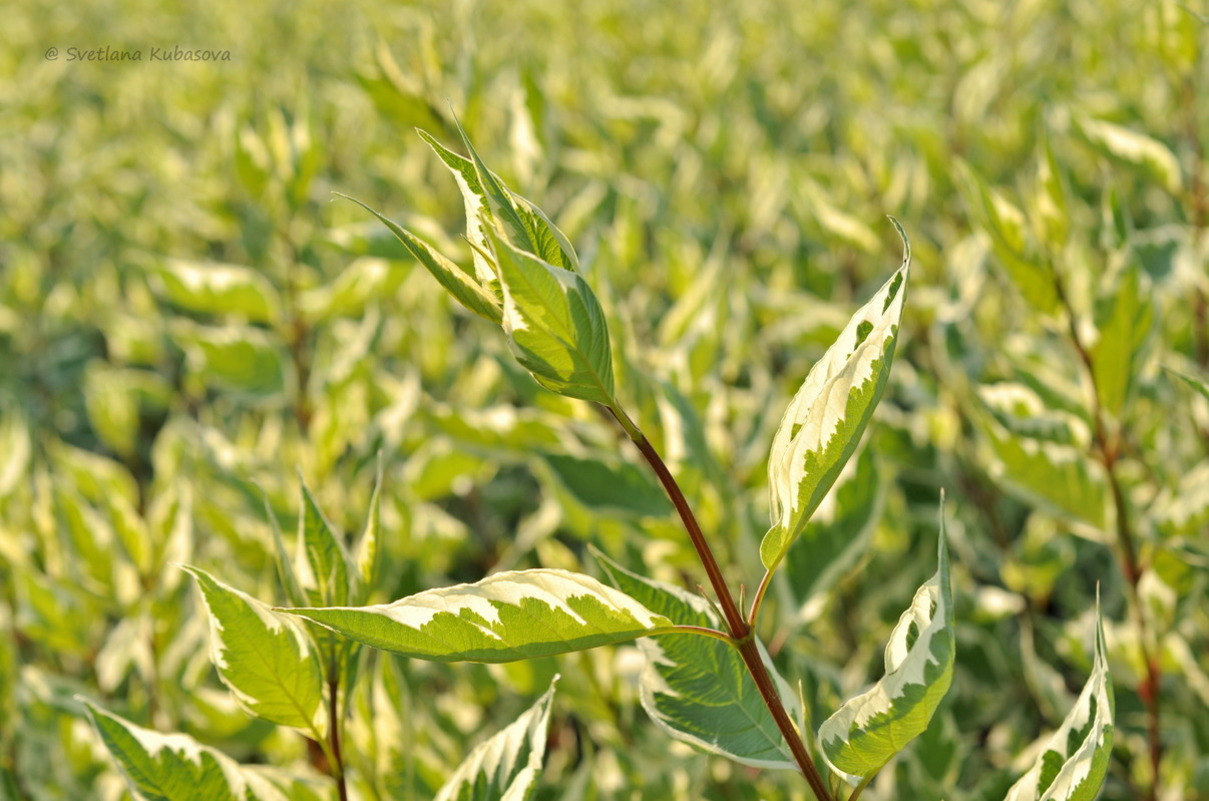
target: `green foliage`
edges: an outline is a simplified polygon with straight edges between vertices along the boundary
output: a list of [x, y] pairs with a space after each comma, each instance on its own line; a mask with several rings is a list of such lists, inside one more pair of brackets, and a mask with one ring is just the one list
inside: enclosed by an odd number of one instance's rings
[[[434, 799], [455, 777], [538, 801], [676, 798], [860, 801], [1003, 798], [1056, 796], [1195, 801], [1209, 797], [1209, 549], [1209, 286], [1206, 282], [1205, 8], [1175, 0], [1048, 3], [683, 4], [347, 4], [76, 5], [68, 14], [22, 0], [6, 10], [3, 105], [11, 133], [0, 147], [0, 783], [0, 801], [105, 801], [146, 797], [126, 759], [193, 799], [254, 791], [304, 801]], [[282, 608], [341, 610], [349, 616], [531, 570], [617, 579], [632, 621], [583, 602], [550, 633], [521, 606], [488, 607], [549, 655], [489, 664], [426, 661], [373, 648]], [[854, 785], [835, 775], [816, 788], [798, 769], [801, 749], [819, 772], [843, 738], [816, 736], [821, 722], [892, 675], [883, 646], [932, 573], [936, 498], [946, 490], [955, 660], [945, 700], [911, 708], [913, 740]], [[502, 656], [488, 613], [443, 655]], [[230, 50], [230, 61], [148, 61], [174, 45]], [[900, 253], [887, 213], [911, 235], [910, 277], [895, 272]], [[869, 730], [866, 763], [842, 769], [853, 777], [894, 751]], [[1103, 589], [1102, 641], [1089, 650], [1096, 583]], [[136, 50], [141, 60], [80, 60], [69, 52]], [[889, 310], [874, 300], [900, 274]], [[838, 436], [811, 442], [830, 414]]]
[[420, 592], [390, 604], [361, 607], [300, 608], [287, 611], [323, 625], [357, 641], [398, 654], [437, 661], [504, 662], [570, 652], [634, 639], [669, 625], [668, 621], [624, 594], [603, 585], [590, 577], [559, 570], [538, 569], [497, 573], [476, 583]]

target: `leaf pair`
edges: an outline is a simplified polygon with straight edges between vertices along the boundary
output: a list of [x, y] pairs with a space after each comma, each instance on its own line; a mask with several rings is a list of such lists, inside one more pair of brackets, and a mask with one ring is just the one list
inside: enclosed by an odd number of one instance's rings
[[516, 358], [542, 385], [559, 394], [614, 406], [614, 379], [609, 337], [603, 310], [590, 287], [578, 273], [578, 259], [566, 236], [533, 204], [511, 191], [483, 162], [462, 131], [470, 159], [452, 152], [421, 130], [420, 135], [452, 172], [465, 200], [468, 241], [472, 250], [474, 272], [463, 269], [419, 238], [363, 203], [357, 202], [380, 219], [451, 295], [468, 310], [503, 327]]

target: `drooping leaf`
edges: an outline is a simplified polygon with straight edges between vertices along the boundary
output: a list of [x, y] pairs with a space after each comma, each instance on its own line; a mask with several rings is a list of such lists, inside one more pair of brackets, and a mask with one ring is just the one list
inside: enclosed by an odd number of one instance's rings
[[433, 801], [522, 801], [530, 797], [543, 766], [554, 687], [553, 683], [549, 690], [511, 724], [472, 750], [440, 789]]
[[1011, 789], [1004, 801], [1093, 801], [1098, 794], [1107, 772], [1114, 736], [1114, 715], [1115, 701], [1111, 676], [1108, 670], [1102, 623], [1097, 603], [1097, 622], [1092, 673], [1075, 704], [1061, 726], [1052, 736], [1031, 769]]
[[223, 681], [243, 708], [251, 714], [275, 723], [299, 729], [317, 739], [323, 736], [326, 726], [322, 669], [316, 649], [295, 618], [279, 613], [253, 598], [218, 581], [199, 568], [185, 566], [196, 581], [209, 613], [211, 637], [211, 658]]
[[667, 619], [646, 609], [641, 603], [586, 576], [552, 568], [503, 572], [474, 583], [423, 591], [390, 604], [361, 607], [306, 608], [282, 610], [310, 619], [361, 643], [410, 657], [436, 661], [506, 662], [568, 652], [632, 640], [671, 625]]
[[1091, 145], [1105, 154], [1143, 169], [1161, 182], [1165, 189], [1173, 193], [1178, 192], [1183, 184], [1178, 159], [1168, 146], [1147, 135], [1116, 124], [1083, 116], [1076, 116], [1075, 120], [1078, 130]]
[[613, 403], [613, 370], [609, 338], [604, 312], [588, 284], [576, 273], [547, 263], [529, 253], [519, 250], [492, 234], [504, 295], [503, 325], [515, 357], [543, 386], [562, 395], [607, 404]]
[[856, 312], [830, 349], [813, 367], [790, 404], [773, 439], [768, 465], [773, 522], [761, 545], [761, 559], [769, 570], [775, 569], [799, 535], [856, 448], [885, 387], [897, 342], [910, 261], [910, 246], [900, 226], [894, 222], [904, 242], [903, 265], [867, 304]]
[[277, 801], [289, 801], [286, 793], [264, 777], [240, 765], [218, 750], [205, 746], [185, 734], [162, 734], [136, 725], [87, 701], [83, 701], [95, 729], [137, 796], [148, 801]]
[[173, 305], [190, 311], [213, 315], [235, 315], [251, 322], [271, 323], [280, 316], [281, 301], [274, 286], [262, 273], [245, 266], [199, 262], [177, 259], [169, 259], [157, 269], [154, 275], [160, 291]]
[[1099, 337], [1091, 351], [1094, 378], [1102, 407], [1112, 415], [1118, 415], [1122, 410], [1139, 371], [1139, 353], [1150, 331], [1153, 320], [1153, 307], [1148, 293], [1142, 284], [1142, 270], [1136, 265], [1132, 265], [1123, 272], [1098, 319]]
[[848, 701], [819, 727], [819, 737], [826, 759], [834, 771], [852, 786], [875, 773], [910, 741], [926, 729], [938, 705], [948, 690], [952, 680], [955, 651], [955, 638], [948, 555], [942, 502], [938, 553], [939, 565], [936, 574], [921, 587], [893, 630], [885, 652], [886, 675], [869, 690]]
[[470, 275], [419, 238], [379, 212], [358, 200], [346, 195], [341, 195], [363, 207], [385, 224], [421, 265], [425, 267], [448, 292], [468, 310], [496, 324], [502, 323], [502, 313], [500, 301], [481, 283], [482, 279]]
[[[638, 641], [647, 662], [641, 682], [641, 703], [656, 724], [671, 736], [706, 751], [749, 766], [794, 770], [798, 767], [738, 650], [722, 640], [691, 634], [667, 634]], [[669, 585], [634, 574], [596, 552], [596, 557], [615, 585], [651, 609], [678, 624], [719, 628], [720, 620], [705, 599]], [[783, 703], [793, 719], [802, 721], [798, 695], [781, 678], [765, 653], [764, 657]]]

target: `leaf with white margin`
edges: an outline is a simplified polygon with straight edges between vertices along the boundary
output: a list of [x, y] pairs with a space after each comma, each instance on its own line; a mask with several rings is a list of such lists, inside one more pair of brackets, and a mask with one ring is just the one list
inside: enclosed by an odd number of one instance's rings
[[206, 572], [192, 566], [182, 566], [196, 580], [209, 614], [211, 633], [211, 659], [225, 684], [245, 711], [271, 722], [296, 728], [320, 740], [326, 731], [326, 714], [321, 663], [312, 642], [295, 619], [277, 612], [255, 599], [216, 580]]
[[508, 726], [473, 749], [439, 790], [434, 801], [522, 801], [530, 796], [543, 765], [554, 688], [559, 676], [555, 676], [552, 685], [535, 704]]
[[903, 264], [867, 304], [859, 309], [824, 356], [812, 368], [790, 404], [773, 439], [768, 465], [773, 524], [761, 543], [761, 559], [768, 570], [776, 569], [854, 452], [886, 385], [897, 341], [911, 256], [909, 243], [898, 221], [891, 219], [904, 244]]
[[614, 379], [609, 337], [604, 313], [592, 290], [580, 275], [548, 263], [504, 241], [492, 233], [504, 295], [503, 326], [516, 359], [545, 387], [562, 395], [609, 405], [613, 403]]
[[205, 746], [185, 734], [164, 734], [138, 726], [81, 698], [100, 738], [115, 760], [136, 796], [147, 801], [288, 801], [288, 795], [266, 778], [240, 765], [218, 750]]
[[1090, 144], [1106, 154], [1149, 171], [1154, 177], [1160, 180], [1168, 191], [1174, 193], [1179, 191], [1183, 182], [1178, 158], [1166, 144], [1145, 134], [1105, 121], [1079, 115], [1074, 118], [1078, 129]]
[[[346, 195], [339, 195], [356, 203], [379, 219], [396, 237], [419, 263], [466, 309], [496, 324], [502, 323], [501, 303], [492, 292], [481, 283], [483, 279], [472, 276], [434, 249], [429, 244], [378, 211], [356, 199]], [[476, 249], [475, 259], [483, 258]], [[495, 282], [494, 272], [490, 281]]]
[[1115, 701], [1111, 676], [1108, 670], [1102, 620], [1097, 599], [1096, 632], [1092, 672], [1077, 701], [1059, 729], [1051, 736], [1044, 750], [1032, 767], [1010, 790], [1004, 801], [1093, 801], [1100, 789], [1107, 772], [1114, 736], [1114, 715]]
[[174, 305], [190, 311], [216, 315], [233, 315], [242, 317], [252, 322], [270, 323], [279, 318], [282, 304], [275, 288], [263, 273], [245, 266], [170, 259], [158, 267], [155, 274], [160, 292]]
[[952, 681], [955, 650], [955, 639], [947, 544], [942, 496], [938, 553], [939, 566], [936, 574], [918, 589], [911, 604], [893, 630], [885, 652], [886, 675], [869, 690], [848, 701], [819, 727], [819, 738], [829, 765], [843, 779], [854, 786], [875, 773], [910, 741], [925, 730]]
[[361, 643], [414, 658], [445, 662], [468, 661], [490, 663], [507, 662], [575, 651], [632, 640], [667, 628], [671, 623], [628, 596], [588, 576], [557, 569], [534, 569], [499, 573], [475, 583], [423, 591], [390, 604], [359, 607], [304, 608], [280, 610], [312, 620]]
[[[703, 750], [752, 767], [798, 770], [797, 764], [737, 649], [722, 640], [692, 634], [667, 634], [639, 641], [638, 646], [647, 659], [640, 686], [641, 703], [654, 722], [671, 736]], [[593, 553], [614, 584], [649, 608], [680, 624], [719, 628], [721, 621], [705, 599], [678, 588], [629, 572], [598, 552]], [[802, 717], [798, 694], [784, 682], [761, 645], [761, 653], [789, 715], [801, 725]]]
[[360, 590], [360, 580], [342, 541], [326, 518], [306, 483], [301, 481], [301, 513], [299, 517], [296, 566], [298, 581], [312, 603], [338, 605], [348, 603], [350, 597], [356, 597]]

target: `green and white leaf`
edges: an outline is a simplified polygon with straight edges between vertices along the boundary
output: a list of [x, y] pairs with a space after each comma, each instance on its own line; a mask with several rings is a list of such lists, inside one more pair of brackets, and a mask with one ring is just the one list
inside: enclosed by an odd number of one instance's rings
[[287, 385], [287, 364], [281, 346], [263, 330], [252, 326], [232, 325], [218, 327], [197, 325], [183, 319], [174, 319], [170, 327], [172, 337], [185, 352], [190, 373], [198, 393], [213, 389], [221, 389], [255, 401], [282, 395]]
[[[360, 205], [380, 220], [399, 240], [421, 265], [425, 267], [448, 292], [462, 305], [470, 311], [496, 324], [502, 323], [501, 303], [492, 290], [484, 286], [484, 278], [470, 275], [456, 264], [435, 250], [424, 241], [374, 209], [352, 197], [341, 195]], [[496, 283], [495, 272], [491, 270], [490, 283]], [[474, 259], [482, 259], [480, 253], [475, 249]]]
[[761, 545], [761, 559], [768, 570], [776, 569], [855, 450], [886, 385], [898, 337], [910, 261], [910, 246], [900, 226], [894, 222], [904, 243], [903, 265], [870, 301], [855, 314], [822, 359], [814, 365], [789, 406], [774, 437], [768, 464], [773, 524]]
[[1114, 714], [1115, 702], [1112, 680], [1108, 669], [1102, 622], [1097, 603], [1097, 621], [1092, 672], [1077, 701], [1059, 729], [1050, 737], [1044, 749], [1032, 767], [1010, 790], [1004, 801], [1092, 801], [1098, 794], [1107, 772], [1114, 738]]
[[988, 462], [992, 476], [1018, 498], [1066, 518], [1085, 523], [1098, 530], [1103, 529], [1106, 516], [1107, 490], [1103, 474], [1097, 464], [1084, 458], [1085, 446], [1090, 434], [1085, 423], [1072, 415], [1047, 410], [1037, 394], [1019, 384], [1003, 383], [980, 388], [978, 395], [986, 413], [981, 416], [981, 427], [990, 450]]
[[848, 701], [819, 727], [819, 737], [827, 762], [840, 777], [853, 786], [875, 773], [910, 741], [925, 730], [952, 682], [955, 651], [955, 637], [947, 544], [942, 500], [938, 555], [939, 565], [936, 574], [917, 591], [911, 605], [903, 614], [893, 630], [885, 652], [886, 675], [869, 690]]
[[[470, 157], [484, 201], [504, 238], [515, 247], [527, 252], [552, 265], [573, 271], [578, 269], [577, 258], [566, 237], [535, 205], [512, 192], [498, 177], [487, 168], [458, 122], [458, 128]], [[486, 220], [480, 220], [483, 232], [487, 234], [488, 226]], [[467, 210], [469, 215], [470, 203], [467, 199]], [[465, 169], [460, 165], [458, 173]]]
[[96, 731], [116, 762], [136, 796], [147, 801], [288, 801], [288, 796], [272, 782], [236, 762], [218, 750], [205, 746], [185, 734], [162, 734], [136, 725], [87, 701], [83, 701]]
[[1078, 115], [1075, 119], [1077, 127], [1090, 144], [1105, 154], [1142, 168], [1158, 179], [1169, 192], [1177, 193], [1183, 184], [1178, 159], [1167, 145], [1145, 134], [1102, 120], [1098, 120]]
[[576, 273], [547, 263], [531, 254], [518, 249], [492, 234], [504, 295], [503, 326], [514, 354], [518, 360], [543, 386], [562, 395], [612, 405], [614, 382], [609, 337], [604, 312], [588, 284]]
[[794, 597], [799, 603], [801, 621], [808, 621], [820, 612], [830, 590], [858, 561], [865, 552], [883, 508], [887, 486], [872, 448], [867, 447], [846, 465], [832, 492], [827, 495], [803, 531], [799, 546], [789, 550], [783, 570]]
[[537, 569], [499, 573], [475, 583], [423, 591], [390, 604], [361, 607], [306, 608], [282, 610], [310, 619], [359, 642], [410, 657], [434, 661], [506, 662], [564, 653], [632, 640], [671, 625], [665, 617], [654, 613], [634, 599], [587, 576], [556, 569]]
[[[643, 707], [659, 727], [678, 740], [745, 765], [790, 770], [799, 769], [738, 650], [722, 640], [693, 634], [666, 634], [638, 641], [638, 646], [647, 660], [639, 688]], [[678, 588], [634, 574], [598, 553], [594, 554], [614, 584], [649, 608], [680, 625], [692, 625], [718, 628], [721, 622], [705, 599]], [[783, 703], [792, 718], [803, 728], [799, 696], [780, 676], [761, 646], [761, 650]]]
[[381, 539], [381, 494], [383, 479], [382, 455], [379, 453], [375, 477], [375, 482], [370, 501], [370, 506], [365, 528], [357, 545], [354, 557], [356, 572], [360, 579], [361, 592], [357, 600], [362, 603], [376, 584], [380, 570], [382, 544]]
[[350, 598], [356, 595], [359, 589], [359, 580], [350, 565], [350, 559], [343, 544], [322, 512], [304, 481], [301, 486], [301, 500], [302, 512], [299, 518], [297, 574], [300, 585], [313, 604], [340, 606], [348, 603]]
[[211, 658], [225, 684], [246, 711], [271, 722], [299, 729], [318, 740], [324, 736], [326, 728], [322, 666], [313, 644], [296, 619], [277, 612], [253, 598], [218, 581], [197, 567], [185, 568], [196, 580], [209, 614], [211, 634]]
[[528, 710], [521, 715], [511, 724], [473, 749], [437, 793], [435, 801], [521, 801], [530, 797], [543, 766], [554, 687], [553, 683], [548, 691]]
[[252, 322], [271, 323], [280, 317], [281, 301], [275, 288], [266, 276], [251, 268], [235, 265], [170, 259], [158, 267], [154, 275], [158, 290], [174, 305], [190, 311], [214, 315], [234, 315]]

